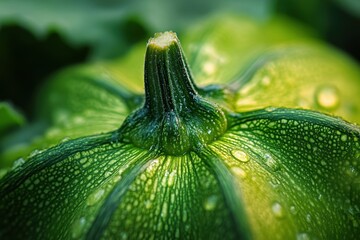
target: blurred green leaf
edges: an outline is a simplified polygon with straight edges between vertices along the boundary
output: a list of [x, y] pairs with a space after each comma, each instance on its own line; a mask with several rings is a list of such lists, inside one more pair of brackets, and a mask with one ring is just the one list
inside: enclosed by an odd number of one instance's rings
[[43, 1], [39, 0], [23, 1], [18, 0], [12, 1], [5, 0], [0, 2], [0, 22], [2, 25], [12, 23], [16, 23], [29, 29], [37, 36], [41, 38], [45, 36], [51, 31], [60, 32], [69, 41], [74, 45], [85, 44], [90, 44], [93, 48], [93, 56], [98, 57], [110, 54], [108, 49], [112, 49], [112, 53], [117, 52], [115, 49], [119, 49], [126, 41], [123, 36], [118, 34], [118, 29], [122, 27], [118, 25], [126, 16], [127, 7], [119, 8], [102, 7], [101, 5], [93, 1]]
[[212, 12], [217, 12], [228, 11], [239, 13], [246, 13], [260, 18], [267, 16], [270, 10], [272, 0], [243, 0], [239, 1], [233, 0], [224, 0], [220, 2], [213, 0], [208, 1], [202, 0], [169, 1], [161, 0], [142, 1], [136, 0], [107, 0], [103, 1], [97, 0], [88, 1], [82, 0], [75, 1], [63, 0], [31, 0], [27, 1], [15, 0], [2, 0], [0, 3], [0, 26], [5, 24], [16, 23], [30, 30], [36, 35], [40, 37], [46, 36], [49, 31], [54, 31], [63, 34], [66, 39], [74, 45], [85, 44], [92, 46], [93, 50], [92, 57], [97, 58], [112, 57], [118, 55], [128, 49], [129, 45], [137, 40], [146, 38], [146, 29], [153, 31], [161, 31], [167, 29], [178, 30], [185, 26], [190, 24], [195, 20], [206, 16]]
[[8, 103], [4, 102], [0, 102], [0, 134], [4, 133], [4, 132], [13, 127], [19, 126], [24, 124], [25, 120], [23, 116]]
[[301, 1], [293, 0], [276, 0], [275, 9], [278, 14], [286, 15], [301, 22], [314, 29], [324, 40], [333, 45], [344, 50], [359, 60], [360, 60], [360, 50], [359, 46], [360, 36], [360, 31], [356, 31], [360, 26], [360, 0], [331, 0], [327, 1], [319, 0], [305, 0]]
[[169, 0], [171, 1], [161, 0], [142, 1], [136, 0], [138, 1], [132, 1], [134, 7], [133, 8], [138, 15], [156, 31], [173, 30], [178, 31], [187, 26], [191, 26], [195, 21], [205, 17], [212, 13], [221, 13], [225, 12], [230, 13], [242, 14], [259, 19], [266, 19], [271, 13], [274, 0], [224, 0], [220, 1], [214, 0], [187, 0], [179, 1]]
[[72, 46], [57, 32], [49, 32], [46, 37], [40, 39], [27, 29], [15, 24], [3, 26], [0, 30], [0, 79], [1, 83], [0, 92], [0, 100], [10, 101], [15, 106], [22, 110], [21, 111], [28, 119], [32, 119], [33, 106], [32, 102], [33, 94], [36, 90], [48, 76], [52, 74], [59, 69], [85, 61], [89, 57], [90, 46], [80, 46], [76, 47]]
[[360, 1], [358, 0], [333, 0], [338, 3], [339, 6], [341, 6], [347, 11], [358, 17], [360, 17]]

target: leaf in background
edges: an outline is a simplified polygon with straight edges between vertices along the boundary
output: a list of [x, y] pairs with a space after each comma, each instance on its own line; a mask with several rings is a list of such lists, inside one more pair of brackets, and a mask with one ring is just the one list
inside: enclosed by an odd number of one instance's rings
[[356, 0], [335, 0], [336, 3], [340, 6], [341, 6], [350, 13], [358, 17], [360, 17], [360, 1]]
[[76, 47], [69, 45], [63, 37], [57, 32], [50, 32], [41, 39], [36, 36], [30, 31], [18, 25], [13, 24], [0, 27], [0, 77], [1, 81], [0, 94], [0, 99], [10, 102], [19, 108], [27, 118], [31, 120], [33, 116], [33, 95], [35, 91], [49, 75], [66, 66], [82, 62], [88, 57], [89, 51], [89, 46], [80, 46]]
[[9, 129], [14, 127], [18, 127], [24, 124], [25, 120], [23, 116], [15, 109], [8, 103], [4, 102], [0, 102], [0, 137], [1, 139], [1, 134], [5, 133]]
[[236, 0], [212, 1], [197, 0], [193, 1], [172, 1], [158, 0], [146, 1], [114, 0], [100, 1], [96, 0], [90, 1], [84, 1], [54, 0], [50, 1], [32, 0], [27, 1], [15, 0], [4, 0], [0, 2], [0, 25], [11, 23], [15, 23], [24, 26], [40, 37], [46, 35], [50, 30], [60, 32], [70, 42], [75, 45], [83, 44], [90, 45], [93, 47], [92, 58], [105, 58], [116, 56], [125, 51], [134, 42], [146, 36], [146, 29], [153, 31], [174, 30], [178, 30], [213, 12], [229, 11], [246, 14], [261, 18], [268, 16], [272, 1], [260, 0], [252, 1], [248, 0], [234, 1]]
[[[74, 45], [86, 44], [91, 45], [93, 49], [92, 56], [94, 58], [114, 56], [126, 50], [129, 45], [129, 40], [136, 38], [136, 34], [143, 34], [143, 32], [132, 32], [140, 29], [128, 27], [127, 24], [132, 23], [129, 19], [129, 8], [124, 0], [113, 8], [112, 4], [107, 5], [106, 2], [96, 1], [59, 1], [55, 0], [51, 1], [42, 1], [38, 0], [26, 1], [9, 1], [5, 0], [0, 2], [0, 24], [16, 23], [29, 29], [39, 37], [44, 37], [50, 31], [56, 31], [62, 34], [70, 42]], [[127, 29], [127, 34], [124, 33]]]
[[293, 0], [276, 0], [275, 11], [283, 15], [286, 15], [303, 23], [311, 27], [326, 41], [344, 50], [359, 60], [360, 58], [360, 50], [359, 46], [360, 36], [360, 31], [356, 31], [355, 29], [359, 29], [360, 25], [360, 1], [356, 0], [331, 0], [327, 1], [319, 0], [305, 0], [301, 1]]
[[253, 17], [257, 19], [266, 19], [272, 14], [272, 5], [275, 0], [225, 0], [221, 1], [213, 0], [194, 0], [172, 1], [163, 0], [141, 1], [132, 1], [136, 13], [140, 17], [155, 31], [159, 31], [170, 30], [177, 31], [181, 30], [185, 27], [191, 26], [194, 22], [209, 16], [212, 13], [220, 14], [225, 12], [228, 13], [232, 13], [241, 14]]

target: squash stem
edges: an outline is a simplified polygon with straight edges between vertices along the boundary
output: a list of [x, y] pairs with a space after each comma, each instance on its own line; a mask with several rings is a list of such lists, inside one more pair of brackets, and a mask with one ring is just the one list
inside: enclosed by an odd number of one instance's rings
[[128, 141], [139, 147], [147, 149], [152, 149], [170, 155], [181, 155], [193, 150], [201, 148], [205, 144], [211, 141], [220, 135], [226, 130], [227, 122], [224, 112], [216, 105], [209, 102], [199, 95], [194, 84], [193, 80], [178, 39], [175, 33], [169, 32], [155, 34], [155, 37], [150, 39], [147, 45], [147, 49], [145, 59], [145, 71], [144, 75], [145, 87], [145, 103], [143, 107], [132, 114], [126, 119], [120, 129], [120, 135], [124, 141]]
[[165, 112], [169, 112], [174, 111], [178, 112], [183, 110], [182, 108], [192, 104], [193, 99], [197, 94], [195, 90], [192, 78], [186, 63], [176, 34], [172, 32], [157, 33], [154, 38], [149, 39], [145, 60], [145, 91], [146, 101], [145, 106], [156, 114], [162, 114]]

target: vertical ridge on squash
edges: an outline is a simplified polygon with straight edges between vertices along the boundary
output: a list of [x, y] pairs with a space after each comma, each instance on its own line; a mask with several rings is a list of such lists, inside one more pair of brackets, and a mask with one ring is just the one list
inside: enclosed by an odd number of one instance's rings
[[252, 230], [249, 224], [249, 220], [246, 212], [244, 204], [240, 185], [238, 181], [229, 170], [225, 164], [222, 158], [218, 156], [218, 154], [210, 149], [205, 149], [198, 153], [201, 159], [209, 166], [210, 170], [214, 175], [221, 189], [228, 208], [229, 208], [231, 213], [231, 217], [235, 227], [234, 231], [236, 234], [236, 239], [240, 239], [247, 240], [253, 239], [253, 235]]

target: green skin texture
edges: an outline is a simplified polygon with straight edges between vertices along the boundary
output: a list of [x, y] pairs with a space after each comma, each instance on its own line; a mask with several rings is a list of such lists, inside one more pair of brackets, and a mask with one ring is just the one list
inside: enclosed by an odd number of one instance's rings
[[[283, 108], [267, 108], [236, 113], [227, 101], [237, 97], [227, 88], [214, 87], [198, 88], [194, 84], [177, 38], [163, 48], [148, 43], [145, 67], [145, 102], [143, 107], [126, 117], [141, 101], [139, 96], [107, 82], [96, 79], [91, 81], [81, 76], [76, 84], [90, 87], [101, 86], [90, 96], [85, 96], [83, 100], [93, 103], [94, 108], [84, 113], [85, 118], [100, 106], [113, 111], [104, 117], [119, 117], [123, 125], [115, 131], [67, 140], [49, 149], [32, 153], [25, 163], [12, 170], [0, 183], [0, 235], [2, 239], [10, 238], [65, 239], [77, 238], [96, 239], [100, 238], [137, 239], [252, 239], [304, 239], [308, 238], [329, 239], [355, 239], [360, 233], [359, 192], [360, 131], [358, 127], [338, 118], [307, 110]], [[92, 120], [73, 119], [74, 123]], [[106, 105], [102, 105], [102, 99], [106, 97]], [[69, 111], [80, 109], [75, 105]], [[110, 96], [103, 91], [111, 92]]]

